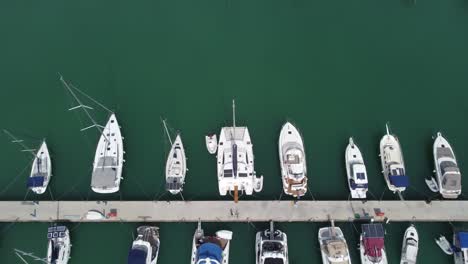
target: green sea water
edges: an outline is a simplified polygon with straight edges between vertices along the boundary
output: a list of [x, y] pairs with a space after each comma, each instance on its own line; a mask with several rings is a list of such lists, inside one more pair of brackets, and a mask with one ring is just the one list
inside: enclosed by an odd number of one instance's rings
[[[169, 146], [160, 119], [166, 117], [172, 132], [180, 131], [186, 148], [189, 170], [184, 191], [185, 200], [232, 199], [218, 195], [214, 157], [207, 154], [203, 136], [231, 123], [231, 99], [236, 98], [238, 125], [247, 125], [253, 138], [257, 174], [264, 174], [264, 188], [261, 193], [240, 199], [278, 199], [282, 194], [276, 141], [284, 120], [294, 121], [304, 135], [309, 171], [310, 194], [305, 199], [348, 200], [343, 154], [350, 135], [363, 151], [369, 175], [371, 199], [398, 199], [386, 189], [380, 170], [377, 146], [388, 122], [401, 141], [411, 186], [403, 195], [409, 200], [439, 199], [427, 190], [423, 179], [431, 174], [433, 169], [431, 156], [432, 136], [441, 130], [454, 147], [463, 173], [467, 165], [466, 113], [468, 109], [468, 0], [390, 1], [341, 1], [269, 0], [234, 1], [142, 0], [136, 1], [0, 0], [0, 125], [24, 140], [28, 146], [35, 147], [45, 137], [52, 153], [54, 174], [47, 193], [39, 197], [25, 191], [30, 158], [4, 136], [0, 136], [0, 200], [84, 200], [103, 199], [126, 200], [181, 199], [164, 194], [164, 165]], [[98, 196], [90, 191], [91, 164], [99, 135], [95, 130], [79, 131], [90, 123], [82, 113], [66, 111], [75, 104], [60, 83], [58, 73], [88, 94], [116, 112], [125, 140], [126, 160], [120, 194]], [[72, 263], [124, 263], [136, 224], [71, 224], [73, 240]], [[13, 247], [45, 256], [47, 223], [3, 224], [0, 236], [0, 263], [22, 263], [13, 253]], [[324, 223], [289, 223], [278, 225], [289, 235], [291, 263], [320, 263], [316, 232]], [[160, 263], [185, 263], [189, 261], [191, 239], [196, 225], [187, 223], [161, 223], [162, 245]], [[231, 229], [235, 232], [232, 246], [231, 264], [254, 263], [254, 231], [266, 228], [267, 224], [210, 223], [207, 230]], [[421, 236], [420, 263], [451, 263], [451, 259], [437, 250], [432, 238], [440, 233], [449, 235], [451, 226], [447, 223], [418, 224]], [[408, 223], [386, 225], [387, 246], [392, 264], [398, 261], [402, 235]], [[355, 257], [358, 234], [351, 224], [341, 222]], [[93, 115], [99, 123], [105, 124], [107, 113], [94, 105]]]

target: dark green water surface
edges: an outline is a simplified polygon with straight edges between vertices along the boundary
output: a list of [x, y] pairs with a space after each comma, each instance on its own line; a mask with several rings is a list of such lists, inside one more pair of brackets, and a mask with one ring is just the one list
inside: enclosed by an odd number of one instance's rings
[[[130, 200], [175, 199], [164, 193], [163, 167], [169, 146], [160, 121], [160, 117], [167, 118], [172, 132], [181, 131], [188, 157], [189, 171], [184, 191], [186, 200], [231, 199], [218, 196], [215, 161], [205, 150], [204, 135], [231, 123], [231, 98], [237, 98], [237, 125], [248, 125], [252, 137], [257, 172], [265, 177], [263, 192], [243, 199], [279, 199], [281, 186], [276, 142], [281, 125], [286, 120], [293, 120], [301, 130], [306, 144], [310, 188], [314, 198], [322, 200], [347, 200], [348, 196], [344, 165], [344, 152], [349, 136], [353, 136], [363, 152], [369, 174], [371, 199], [397, 199], [386, 188], [379, 166], [378, 144], [388, 122], [401, 141], [411, 185], [404, 195], [407, 200], [422, 200], [434, 196], [425, 187], [424, 178], [432, 174], [431, 137], [441, 130], [454, 147], [463, 173], [467, 171], [468, 147], [466, 114], [468, 110], [468, 0], [391, 1], [219, 0], [139, 0], [135, 1], [3, 0], [0, 5], [0, 128], [7, 128], [31, 147], [37, 146], [41, 138], [46, 138], [53, 157], [54, 176], [49, 186], [51, 192], [39, 197], [25, 191], [31, 158], [2, 134], [0, 138], [0, 200], [70, 200], [117, 199]], [[90, 124], [82, 113], [66, 111], [75, 104], [58, 81], [58, 71], [78, 87], [116, 112], [125, 138], [126, 160], [120, 194], [99, 196], [90, 192], [91, 166], [98, 134], [95, 130], [79, 131]], [[73, 244], [71, 263], [125, 263], [132, 232], [138, 224], [71, 224]], [[22, 263], [13, 253], [13, 247], [45, 256], [47, 223], [3, 224], [0, 236], [0, 263]], [[288, 223], [278, 225], [289, 235], [291, 264], [321, 263], [316, 232], [324, 223]], [[192, 233], [197, 225], [186, 223], [163, 223], [161, 227], [162, 246], [159, 263], [189, 263]], [[266, 228], [268, 224], [207, 224], [207, 230], [231, 229], [235, 232], [231, 252], [231, 264], [254, 264], [254, 236], [256, 229]], [[419, 263], [451, 263], [451, 259], [436, 248], [432, 238], [441, 233], [450, 234], [449, 223], [418, 223], [421, 239]], [[402, 236], [407, 223], [386, 225], [390, 263], [398, 263]], [[350, 223], [341, 223], [355, 258], [358, 234]], [[91, 112], [99, 123], [105, 123], [107, 112], [97, 109]]]

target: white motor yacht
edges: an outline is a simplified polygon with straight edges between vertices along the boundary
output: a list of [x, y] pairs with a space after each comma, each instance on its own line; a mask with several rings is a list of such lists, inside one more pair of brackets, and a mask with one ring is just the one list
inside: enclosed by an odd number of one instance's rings
[[351, 193], [351, 198], [356, 199], [365, 199], [368, 188], [368, 180], [366, 167], [360, 150], [356, 144], [354, 143], [353, 138], [349, 138], [349, 143], [346, 149], [345, 154], [345, 164], [346, 168], [348, 185]]

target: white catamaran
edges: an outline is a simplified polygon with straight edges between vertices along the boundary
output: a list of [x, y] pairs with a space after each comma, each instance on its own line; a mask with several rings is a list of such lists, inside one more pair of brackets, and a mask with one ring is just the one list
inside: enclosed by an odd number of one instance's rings
[[288, 253], [287, 236], [283, 231], [276, 229], [275, 231], [273, 222], [270, 222], [270, 228], [262, 232], [257, 232], [256, 237], [256, 244], [255, 248], [256, 252], [256, 264], [288, 264], [289, 262]]
[[349, 138], [349, 143], [346, 149], [345, 154], [345, 164], [346, 168], [348, 185], [350, 190], [351, 196], [354, 199], [365, 199], [368, 188], [368, 180], [366, 167], [364, 163], [363, 157], [357, 145], [354, 143], [353, 138]]
[[32, 191], [37, 194], [43, 194], [46, 190], [50, 181], [52, 174], [52, 166], [51, 159], [47, 145], [45, 140], [43, 140], [38, 150], [33, 149], [29, 149], [24, 143], [23, 145], [23, 140], [18, 139], [14, 136], [8, 131], [4, 130], [5, 133], [12, 138], [12, 142], [20, 144], [23, 149], [22, 151], [29, 152], [34, 156], [33, 160], [30, 175], [27, 182], [27, 187]]
[[398, 140], [395, 135], [390, 134], [389, 129], [387, 124], [386, 129], [387, 133], [382, 138], [380, 142], [380, 155], [383, 172], [384, 177], [388, 187], [391, 191], [396, 192], [404, 192], [409, 185], [408, 175], [407, 177], [405, 167], [402, 150], [400, 144]]
[[47, 261], [48, 264], [67, 264], [70, 257], [71, 249], [71, 245], [69, 231], [66, 226], [53, 226], [48, 228], [47, 239], [48, 237]]
[[453, 150], [451, 146], [448, 141], [444, 138], [440, 132], [439, 132], [434, 142], [433, 149], [433, 153], [435, 166], [436, 180], [438, 185], [438, 189], [440, 193], [444, 198], [449, 199], [456, 199], [461, 193], [461, 175], [459, 167]]
[[[78, 103], [80, 105], [70, 108], [70, 110], [81, 108], [92, 122], [94, 124], [81, 130], [83, 131], [96, 126], [101, 135], [97, 145], [95, 156], [93, 164], [93, 169], [91, 183], [91, 189], [97, 193], [114, 193], [119, 191], [122, 177], [122, 172], [124, 160], [123, 138], [121, 134], [120, 127], [117, 121], [115, 113], [109, 110], [74, 86], [70, 85], [60, 75], [60, 79], [64, 86], [70, 93]], [[81, 103], [81, 102], [73, 90], [79, 91], [79, 92], [110, 112], [111, 114], [105, 127], [98, 125], [87, 110], [92, 108]]]
[[259, 193], [263, 187], [263, 176], [257, 177], [254, 167], [254, 162], [253, 147], [248, 129], [247, 127], [236, 127], [235, 118], [235, 104], [233, 99], [233, 127], [224, 127], [221, 129], [218, 146], [217, 159], [217, 171], [219, 192], [223, 197], [228, 193], [234, 193], [234, 200], [237, 201], [239, 191], [248, 195], [252, 195], [254, 191]]
[[159, 231], [159, 227], [149, 226], [141, 226], [137, 228], [138, 237], [133, 241], [128, 257], [128, 264], [155, 264], [157, 263], [160, 246]]
[[298, 198], [304, 195], [307, 191], [307, 171], [305, 151], [302, 136], [296, 127], [288, 121], [283, 126], [280, 133], [278, 145], [279, 149], [279, 156], [282, 175], [283, 190], [287, 194]]
[[221, 230], [216, 232], [215, 236], [205, 236], [204, 231], [201, 227], [201, 222], [198, 222], [198, 226], [194, 234], [193, 239], [192, 245], [191, 264], [229, 264], [229, 251], [233, 233], [230, 231], [225, 230]]
[[168, 137], [171, 144], [171, 149], [169, 153], [167, 158], [165, 171], [166, 181], [166, 190], [173, 194], [177, 194], [181, 192], [185, 182], [185, 178], [187, 170], [185, 150], [182, 142], [180, 134], [178, 133], [173, 143], [169, 134], [165, 120], [163, 120], [164, 127]]

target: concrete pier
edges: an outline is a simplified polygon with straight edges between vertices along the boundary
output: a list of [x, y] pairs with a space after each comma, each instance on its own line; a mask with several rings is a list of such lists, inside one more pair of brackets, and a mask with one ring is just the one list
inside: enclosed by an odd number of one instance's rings
[[[179, 201], [83, 201], [43, 201], [39, 202], [23, 201], [0, 201], [0, 222], [43, 222], [60, 221], [83, 222], [193, 222], [200, 220], [206, 222], [255, 222], [272, 220], [280, 222], [328, 221], [329, 217], [339, 221], [346, 221], [372, 218], [377, 221], [468, 221], [468, 201], [434, 201], [430, 203], [423, 201], [368, 201], [364, 203], [360, 201], [300, 201], [295, 204], [291, 201], [241, 201], [236, 204], [231, 201], [191, 201], [187, 202]], [[106, 217], [96, 220], [91, 220], [86, 218], [88, 211], [99, 211]]]

